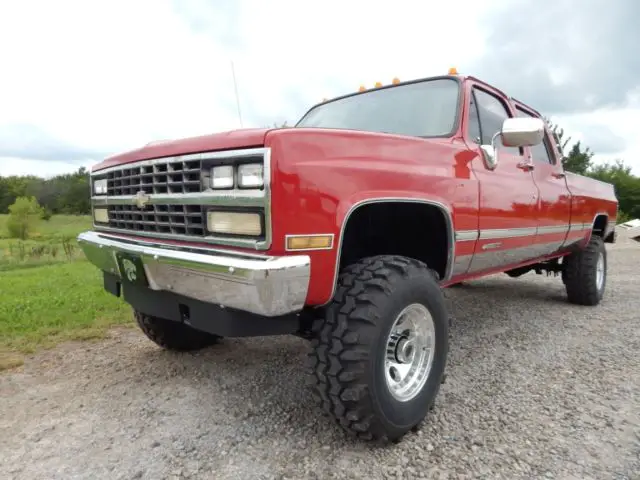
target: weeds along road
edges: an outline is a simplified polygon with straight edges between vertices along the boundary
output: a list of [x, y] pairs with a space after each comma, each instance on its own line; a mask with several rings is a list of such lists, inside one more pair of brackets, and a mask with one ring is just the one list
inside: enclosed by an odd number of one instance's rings
[[387, 448], [374, 447], [351, 441], [312, 405], [304, 376], [305, 341], [292, 337], [232, 340], [193, 355], [164, 353], [134, 329], [114, 330], [110, 339], [99, 343], [67, 344], [29, 359], [23, 368], [0, 375], [0, 479], [150, 479], [173, 478], [233, 479], [274, 478], [477, 478], [640, 479], [640, 310], [639, 285], [640, 246], [634, 243], [608, 246], [610, 267], [606, 297], [599, 308], [579, 307], [567, 304], [561, 279], [528, 274], [518, 280], [501, 275], [446, 291], [454, 320], [447, 380], [422, 430]]

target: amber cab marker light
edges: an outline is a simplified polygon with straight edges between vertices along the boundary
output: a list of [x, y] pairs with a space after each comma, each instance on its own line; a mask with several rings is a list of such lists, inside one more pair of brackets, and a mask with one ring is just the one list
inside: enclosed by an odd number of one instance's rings
[[454, 67], [450, 67], [448, 71], [448, 74], [451, 75], [458, 75], [458, 72], [456, 68]]
[[382, 83], [380, 82], [376, 82], [375, 85], [376, 88], [378, 88], [382, 87]]
[[392, 81], [392, 85], [393, 84], [395, 85], [400, 83], [400, 79], [398, 77], [394, 77]]
[[333, 245], [333, 235], [325, 234], [320, 235], [296, 235], [288, 236], [286, 240], [286, 246], [287, 250], [296, 250], [319, 249], [330, 249]]
[[363, 86], [365, 85], [361, 85], [359, 88], [359, 92], [363, 92], [367, 89]]

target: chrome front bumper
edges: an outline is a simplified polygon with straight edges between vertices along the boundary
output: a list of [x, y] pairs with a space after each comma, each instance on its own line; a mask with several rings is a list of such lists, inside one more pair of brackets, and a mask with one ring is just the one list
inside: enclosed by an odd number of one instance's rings
[[225, 307], [237, 309], [269, 317], [279, 316], [301, 310], [305, 303], [310, 275], [310, 258], [305, 255], [275, 257], [239, 254], [232, 252], [202, 248], [185, 248], [172, 245], [133, 240], [114, 235], [88, 231], [78, 235], [78, 242], [89, 261], [105, 272], [119, 276], [127, 286], [115, 255], [120, 252], [136, 256], [140, 259], [147, 277], [149, 289], [168, 291], [191, 298]]

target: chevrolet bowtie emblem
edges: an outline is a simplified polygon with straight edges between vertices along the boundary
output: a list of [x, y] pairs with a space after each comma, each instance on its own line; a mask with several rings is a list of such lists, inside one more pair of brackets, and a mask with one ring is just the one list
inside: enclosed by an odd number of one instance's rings
[[149, 195], [148, 195], [143, 191], [138, 191], [135, 196], [133, 200], [134, 204], [140, 209], [142, 210], [148, 204], [151, 199]]

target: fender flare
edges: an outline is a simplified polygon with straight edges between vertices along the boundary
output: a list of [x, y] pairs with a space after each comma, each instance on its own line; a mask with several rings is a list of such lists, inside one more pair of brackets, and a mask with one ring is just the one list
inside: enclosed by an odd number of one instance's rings
[[334, 275], [331, 294], [328, 301], [324, 305], [328, 304], [332, 299], [335, 294], [339, 272], [339, 268], [344, 234], [349, 220], [353, 213], [363, 206], [378, 203], [416, 203], [438, 208], [443, 215], [446, 227], [447, 241], [447, 259], [445, 273], [444, 277], [439, 281], [443, 282], [449, 280], [452, 274], [455, 257], [455, 230], [453, 220], [453, 213], [451, 207], [438, 199], [433, 199], [416, 196], [376, 196], [370, 197], [369, 196], [347, 203], [343, 203], [338, 210], [337, 220], [339, 226], [339, 230], [334, 271]]

